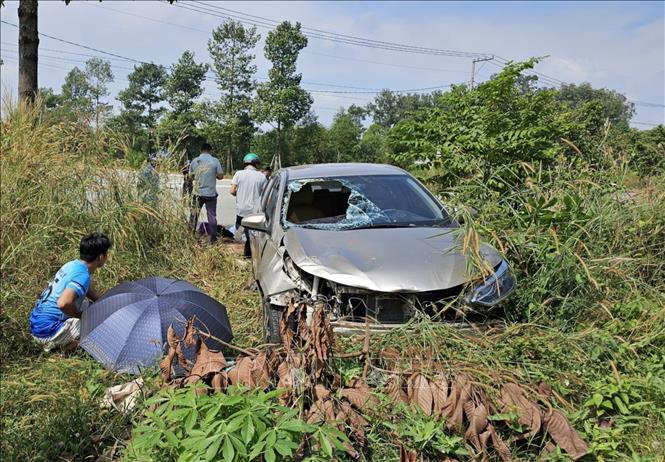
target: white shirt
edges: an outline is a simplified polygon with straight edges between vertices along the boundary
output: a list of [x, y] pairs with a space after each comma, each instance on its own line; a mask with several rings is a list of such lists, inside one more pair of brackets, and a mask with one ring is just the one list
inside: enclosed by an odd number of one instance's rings
[[236, 200], [236, 215], [244, 218], [252, 214], [260, 212], [260, 201], [261, 195], [267, 183], [267, 180], [264, 174], [251, 165], [248, 165], [242, 170], [235, 173], [232, 180], [232, 185], [237, 185]]

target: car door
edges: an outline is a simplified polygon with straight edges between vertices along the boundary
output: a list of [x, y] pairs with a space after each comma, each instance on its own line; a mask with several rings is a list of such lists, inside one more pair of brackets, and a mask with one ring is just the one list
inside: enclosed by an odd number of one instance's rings
[[[273, 227], [274, 217], [276, 213], [277, 199], [280, 188], [281, 178], [281, 174], [276, 174], [271, 178], [262, 195], [261, 202], [261, 211], [265, 214], [267, 227], [270, 231]], [[262, 257], [266, 244], [271, 238], [271, 232], [250, 231], [251, 235], [250, 244], [252, 256], [252, 262], [254, 274], [258, 276], [258, 271]]]

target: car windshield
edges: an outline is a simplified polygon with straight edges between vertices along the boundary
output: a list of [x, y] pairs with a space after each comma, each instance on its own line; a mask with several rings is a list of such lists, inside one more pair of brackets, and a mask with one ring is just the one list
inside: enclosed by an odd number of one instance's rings
[[410, 176], [403, 174], [389, 175], [347, 176], [293, 180], [289, 182], [282, 210], [282, 223], [285, 228], [293, 226], [333, 230], [392, 227], [445, 226], [450, 224], [450, 218], [428, 191]]

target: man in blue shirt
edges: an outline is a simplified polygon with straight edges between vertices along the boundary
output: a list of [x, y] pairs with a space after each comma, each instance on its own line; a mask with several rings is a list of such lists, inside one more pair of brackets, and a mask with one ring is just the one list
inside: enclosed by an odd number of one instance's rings
[[48, 352], [57, 347], [69, 347], [75, 345], [80, 335], [80, 323], [81, 309], [83, 302], [86, 297], [94, 302], [99, 298], [99, 294], [90, 286], [90, 276], [98, 268], [102, 267], [107, 262], [109, 250], [112, 244], [109, 238], [99, 233], [93, 233], [80, 240], [80, 258], [69, 262], [61, 267], [48, 287], [44, 290], [35, 304], [30, 317], [30, 328], [32, 336], [36, 341], [44, 346], [44, 350]]
[[[196, 219], [202, 206], [205, 206], [207, 213], [207, 222], [204, 227], [205, 234], [209, 236], [212, 243], [216, 242], [217, 234], [217, 220], [216, 216], [217, 198], [216, 180], [223, 180], [223, 170], [219, 160], [211, 155], [212, 148], [209, 144], [204, 143], [201, 148], [201, 154], [193, 160], [190, 165], [190, 175], [195, 181], [194, 192], [198, 206], [196, 210]], [[195, 227], [197, 220], [193, 220]]]

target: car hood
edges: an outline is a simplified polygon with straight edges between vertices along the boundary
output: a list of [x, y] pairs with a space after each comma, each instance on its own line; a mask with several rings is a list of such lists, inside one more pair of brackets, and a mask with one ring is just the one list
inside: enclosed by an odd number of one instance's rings
[[[305, 272], [343, 285], [381, 292], [420, 292], [446, 289], [460, 285], [468, 280], [467, 258], [461, 254], [461, 243], [453, 229], [420, 227], [406, 228], [386, 228], [334, 231], [292, 227], [287, 230], [284, 240], [285, 249], [295, 264]], [[480, 251], [494, 268], [501, 260], [500, 255], [492, 248], [483, 244]]]

